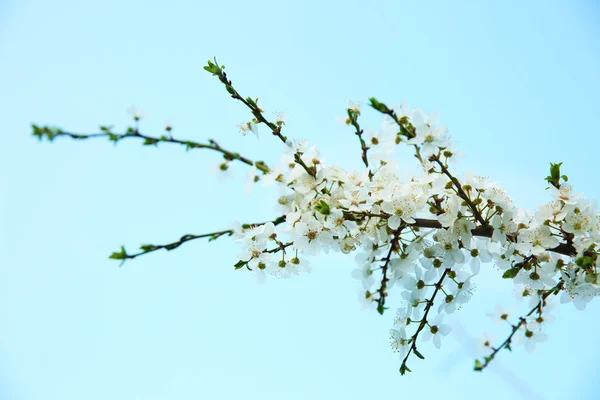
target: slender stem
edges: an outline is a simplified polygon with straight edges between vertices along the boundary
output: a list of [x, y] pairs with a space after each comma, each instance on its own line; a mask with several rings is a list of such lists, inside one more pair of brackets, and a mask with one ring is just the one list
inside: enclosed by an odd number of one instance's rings
[[487, 226], [488, 225], [486, 221], [482, 216], [476, 205], [473, 202], [467, 194], [466, 194], [457, 178], [452, 175], [448, 169], [439, 159], [439, 157], [432, 158], [440, 167], [443, 173], [450, 179], [457, 191], [458, 196], [467, 203], [477, 221], [483, 226]]
[[542, 296], [540, 300], [524, 317], [520, 317], [519, 321], [516, 325], [512, 325], [512, 330], [510, 334], [503, 343], [496, 348], [492, 347], [493, 350], [491, 354], [485, 357], [483, 364], [477, 359], [475, 370], [477, 371], [481, 371], [489, 365], [499, 351], [505, 348], [509, 348], [513, 337], [520, 328], [522, 326], [526, 323], [526, 318], [530, 316], [535, 312], [541, 313], [542, 308], [545, 301], [550, 295], [559, 293], [564, 287], [564, 281], [561, 279], [558, 284], [545, 292]]
[[[350, 123], [355, 129], [355, 133], [359, 139], [361, 147], [362, 153], [361, 158], [366, 167], [369, 168], [368, 160], [367, 153], [370, 147], [366, 145], [366, 143], [363, 137], [364, 130], [360, 126], [358, 122], [358, 117], [359, 113], [358, 110], [347, 109], [348, 119]], [[369, 169], [369, 175], [371, 179], [374, 173]]]
[[[229, 236], [233, 235], [234, 231], [233, 229], [228, 229], [199, 235], [187, 234], [183, 236], [178, 240], [164, 245], [158, 245], [146, 244], [139, 247], [142, 251], [132, 254], [128, 254], [122, 246], [121, 252], [115, 252], [109, 257], [113, 259], [123, 260], [123, 262], [128, 259], [132, 259], [162, 249], [169, 251], [177, 248], [183, 244], [192, 240], [204, 238], [209, 238], [209, 241], [215, 240], [225, 235]], [[247, 229], [253, 227], [262, 225], [269, 222], [273, 222], [274, 225], [278, 225], [285, 222], [285, 216], [281, 216], [274, 220], [258, 223], [247, 224], [241, 225]]]
[[401, 374], [404, 375], [407, 369], [407, 361], [412, 352], [414, 352], [419, 355], [417, 348], [416, 342], [421, 331], [426, 327], [428, 322], [427, 319], [429, 313], [434, 304], [436, 296], [442, 287], [442, 284], [448, 273], [451, 269], [445, 269], [441, 276], [439, 280], [435, 285], [435, 289], [431, 297], [427, 301], [423, 317], [416, 332], [411, 338], [411, 345], [407, 353], [402, 362], [400, 369]]
[[387, 283], [389, 280], [387, 277], [387, 273], [393, 252], [398, 249], [398, 242], [402, 231], [405, 227], [405, 225], [401, 225], [393, 234], [392, 238], [390, 241], [390, 248], [386, 257], [382, 261], [385, 263], [380, 267], [382, 271], [382, 278], [380, 287], [378, 291], [379, 295], [377, 302], [377, 311], [381, 314], [383, 314], [385, 309], [385, 299], [387, 295], [386, 291], [387, 287]]
[[[240, 101], [249, 108], [257, 121], [266, 125], [267, 125], [272, 132], [274, 136], [278, 137], [283, 143], [287, 143], [287, 137], [281, 133], [283, 123], [274, 123], [270, 121], [263, 115], [262, 110], [258, 107], [257, 102], [253, 100], [249, 97], [245, 99], [232, 85], [232, 81], [228, 78], [226, 73], [221, 68], [216, 74], [221, 82], [225, 85], [227, 92], [230, 93], [231, 97]], [[316, 167], [308, 167], [298, 154], [296, 153], [295, 162], [302, 166], [309, 175], [316, 177]]]
[[170, 243], [162, 245], [155, 245], [149, 244], [140, 246], [143, 250], [137, 253], [124, 255], [123, 259], [133, 259], [140, 256], [159, 250], [164, 249], [168, 251], [175, 249], [187, 242], [192, 240], [204, 238], [209, 238], [209, 240], [215, 240], [219, 238], [224, 235], [230, 236], [234, 233], [233, 230], [225, 230], [209, 233], [199, 235], [187, 234], [183, 236], [177, 241]]
[[171, 136], [152, 137], [141, 133], [132, 127], [125, 133], [120, 134], [111, 132], [108, 127], [102, 127], [103, 132], [90, 134], [82, 134], [67, 132], [57, 128], [41, 127], [33, 125], [34, 135], [40, 138], [46, 137], [50, 140], [60, 136], [64, 136], [79, 140], [94, 138], [107, 138], [115, 143], [123, 139], [131, 138], [144, 139], [144, 145], [156, 145], [161, 142], [178, 144], [185, 146], [187, 150], [198, 148], [213, 150], [222, 154], [226, 160], [231, 161], [236, 160], [251, 166], [254, 166], [265, 174], [269, 172], [269, 168], [264, 162], [260, 161], [255, 162], [247, 158], [242, 156], [238, 153], [229, 151], [221, 147], [218, 143], [211, 139], [208, 144], [176, 139]]

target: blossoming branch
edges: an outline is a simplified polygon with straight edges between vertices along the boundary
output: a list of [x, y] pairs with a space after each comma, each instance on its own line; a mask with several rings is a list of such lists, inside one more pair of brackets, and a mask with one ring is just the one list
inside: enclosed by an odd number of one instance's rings
[[[326, 161], [314, 145], [290, 139], [283, 134], [287, 113], [278, 113], [275, 121], [268, 120], [257, 99], [241, 96], [216, 59], [203, 68], [219, 79], [231, 97], [249, 109], [252, 118], [239, 126], [240, 131], [257, 133], [261, 125], [282, 143], [283, 152], [280, 162], [274, 165], [248, 159], [237, 152], [223, 148], [214, 140], [202, 143], [173, 138], [170, 125], [161, 136], [151, 136], [139, 131], [140, 111], [133, 111], [134, 125], [119, 133], [107, 126], [101, 126], [99, 133], [87, 134], [75, 133], [52, 127], [33, 125], [33, 135], [50, 140], [63, 136], [79, 140], [103, 137], [116, 143], [125, 139], [140, 139], [145, 146], [166, 143], [182, 145], [189, 149], [213, 150], [224, 157], [218, 168], [226, 172], [235, 161], [250, 167], [250, 184], [261, 180], [264, 185], [278, 185], [284, 194], [275, 199], [282, 213], [265, 222], [238, 224], [229, 229], [200, 235], [186, 235], [171, 243], [161, 245], [143, 244], [137, 253], [128, 253], [124, 247], [109, 257], [123, 262], [161, 249], [172, 250], [189, 241], [204, 238], [213, 240], [230, 235], [241, 245], [235, 269], [246, 269], [262, 282], [269, 276], [288, 278], [311, 270], [307, 257], [330, 251], [356, 254], [357, 267], [352, 273], [360, 285], [360, 303], [383, 314], [389, 307], [388, 296], [392, 289], [400, 294], [394, 325], [389, 332], [392, 350], [399, 354], [401, 375], [412, 370], [407, 366], [411, 357], [425, 358], [419, 349], [423, 342], [431, 340], [438, 349], [451, 328], [443, 320], [472, 298], [474, 280], [482, 266], [492, 262], [504, 271], [501, 278], [512, 280], [521, 296], [529, 301], [529, 312], [511, 322], [508, 313], [501, 312], [494, 316], [509, 325], [506, 340], [496, 344], [487, 339], [482, 343], [487, 355], [475, 362], [475, 370], [480, 371], [487, 367], [499, 351], [520, 342], [529, 350], [546, 338], [545, 325], [552, 320], [553, 298], [559, 296], [561, 303], [571, 302], [582, 311], [588, 302], [600, 294], [597, 247], [600, 240], [600, 223], [596, 203], [575, 192], [561, 171], [561, 163], [552, 164], [547, 179], [551, 198], [532, 213], [517, 207], [502, 188], [472, 173], [459, 177], [450, 170], [457, 152], [437, 114], [402, 106], [390, 107], [372, 97], [368, 104], [383, 116], [381, 128], [367, 134], [360, 125], [361, 103], [348, 103], [345, 121], [354, 131], [360, 146], [357, 152], [365, 166], [362, 170], [348, 171]], [[400, 173], [394, 155], [398, 146], [409, 146], [422, 170], [413, 176]]]

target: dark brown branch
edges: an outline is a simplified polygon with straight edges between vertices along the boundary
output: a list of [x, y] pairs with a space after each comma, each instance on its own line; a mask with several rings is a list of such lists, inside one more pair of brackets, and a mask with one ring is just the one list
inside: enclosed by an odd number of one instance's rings
[[[406, 224], [406, 226], [429, 229], [445, 229], [439, 221], [431, 219], [415, 218], [415, 223], [410, 224]], [[570, 244], [566, 243], [562, 243], [551, 249], [547, 249], [547, 251], [569, 256], [573, 256], [577, 254], [576, 249]], [[490, 225], [485, 225], [474, 228], [471, 232], [473, 236], [491, 238], [495, 229]], [[344, 214], [352, 216], [351, 218], [358, 216], [370, 217], [387, 218], [387, 215], [379, 214], [373, 214], [366, 212], [344, 211]], [[517, 234], [507, 234], [506, 236], [509, 241], [513, 242], [517, 241]]]

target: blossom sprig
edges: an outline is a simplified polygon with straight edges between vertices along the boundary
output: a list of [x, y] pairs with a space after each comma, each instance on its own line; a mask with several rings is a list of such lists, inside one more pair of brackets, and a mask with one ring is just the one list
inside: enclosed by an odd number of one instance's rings
[[[497, 279], [509, 279], [535, 302], [531, 311], [514, 324], [507, 339], [496, 348], [487, 343], [492, 353], [476, 363], [476, 370], [483, 370], [501, 349], [510, 349], [520, 337], [529, 350], [546, 336], [540, 330], [548, 309], [546, 301], [551, 294], [562, 293], [561, 302], [573, 302], [576, 308], [583, 309], [589, 301], [600, 295], [600, 277], [598, 269], [598, 249], [600, 245], [600, 219], [595, 203], [576, 193], [560, 171], [561, 163], [552, 164], [547, 179], [551, 200], [532, 213], [519, 208], [499, 185], [472, 173], [458, 175], [450, 170], [458, 155], [445, 126], [439, 124], [439, 115], [404, 105], [390, 107], [374, 98], [370, 98], [370, 106], [384, 115], [381, 128], [372, 132], [364, 131], [358, 121], [360, 106], [348, 104], [346, 122], [353, 126], [360, 143], [364, 170], [348, 171], [330, 162], [313, 146], [304, 141], [292, 141], [282, 134], [283, 116], [272, 122], [267, 119], [257, 99], [240, 95], [220, 65], [215, 60], [203, 68], [219, 78], [230, 95], [250, 109], [253, 119], [241, 127], [246, 131], [257, 131], [259, 125], [266, 125], [286, 146], [279, 165], [272, 166], [235, 157], [212, 141], [198, 146], [221, 152], [228, 163], [236, 159], [251, 166], [251, 183], [256, 180], [255, 167], [263, 172], [263, 185], [278, 185], [283, 194], [276, 200], [283, 217], [274, 221], [243, 226], [199, 236], [187, 235], [177, 242], [162, 246], [144, 245], [141, 253], [129, 256], [124, 249], [113, 258], [125, 260], [163, 248], [169, 250], [195, 238], [232, 236], [242, 245], [235, 268], [251, 271], [261, 283], [269, 276], [288, 278], [311, 269], [306, 256], [329, 252], [356, 253], [357, 268], [351, 273], [360, 283], [359, 295], [362, 305], [382, 313], [389, 308], [391, 290], [399, 294], [399, 306], [390, 336], [392, 350], [400, 354], [400, 373], [410, 372], [407, 364], [412, 353], [422, 360], [421, 343], [431, 340], [438, 349], [451, 328], [443, 320], [470, 300], [475, 290], [474, 282], [483, 265], [492, 261], [501, 271]], [[400, 172], [394, 154], [400, 144], [412, 148], [421, 171], [413, 176]], [[34, 135], [41, 137], [69, 136], [74, 139], [87, 138], [46, 127], [34, 127]], [[136, 125], [122, 137], [141, 137], [149, 144], [159, 143], [140, 134]], [[110, 130], [102, 132], [112, 140], [116, 137]], [[180, 143], [169, 136], [163, 141]]]
[[[276, 122], [271, 122], [264, 116], [263, 111], [259, 106], [258, 98], [254, 99], [250, 97], [243, 98], [233, 86], [232, 82], [226, 74], [224, 65], [219, 66], [215, 57], [214, 63], [208, 59], [208, 65], [203, 68], [212, 74], [217, 76], [221, 83], [223, 83], [227, 92], [231, 95], [231, 97], [242, 102], [245, 106], [249, 108], [253, 116], [253, 120], [247, 123], [248, 130], [258, 134], [254, 126], [261, 123], [267, 126], [271, 131], [273, 135], [280, 139], [283, 143], [287, 143], [288, 138], [282, 134], [282, 128], [286, 118], [283, 114], [279, 114]], [[303, 167], [309, 175], [314, 175], [314, 170], [306, 165], [300, 154], [296, 153], [294, 161]]]
[[[349, 102], [347, 110], [346, 110], [348, 118], [346, 119], [346, 123], [353, 126], [360, 143], [362, 153], [361, 158], [366, 167], [369, 168], [369, 163], [367, 153], [370, 148], [365, 141], [363, 136], [364, 132], [359, 123], [358, 118], [360, 114], [360, 104], [354, 104]], [[373, 173], [369, 170], [370, 177]]]
[[432, 334], [437, 334], [439, 329], [436, 325], [430, 325], [427, 318], [435, 302], [436, 297], [442, 288], [442, 285], [450, 269], [444, 270], [437, 283], [434, 284], [434, 290], [430, 298], [425, 301], [425, 306], [423, 316], [420, 321], [417, 321], [419, 324], [414, 334], [409, 339], [405, 339], [404, 346], [410, 345], [402, 361], [399, 371], [403, 375], [407, 372], [412, 372], [407, 365], [408, 360], [412, 352], [419, 358], [424, 359], [424, 357], [417, 349], [417, 340], [421, 332], [422, 332], [427, 326]]
[[511, 331], [507, 338], [499, 345], [495, 347], [489, 343], [486, 345], [493, 351], [481, 360], [475, 360], [474, 371], [483, 371], [491, 362], [495, 357], [497, 353], [504, 349], [512, 351], [513, 337], [519, 332], [524, 331], [523, 334], [526, 340], [530, 341], [530, 343], [535, 343], [533, 338], [537, 336], [534, 330], [530, 330], [527, 328], [528, 324], [528, 318], [537, 313], [537, 317], [531, 325], [540, 325], [544, 320], [543, 315], [547, 299], [552, 295], [556, 295], [564, 289], [564, 281], [561, 280], [557, 285], [549, 289], [540, 291], [540, 295], [539, 300], [535, 306], [524, 316], [519, 318], [519, 322], [511, 326]]

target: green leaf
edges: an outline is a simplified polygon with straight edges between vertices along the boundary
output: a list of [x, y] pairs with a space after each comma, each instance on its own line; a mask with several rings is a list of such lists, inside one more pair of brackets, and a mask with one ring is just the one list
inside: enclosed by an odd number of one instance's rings
[[382, 113], [389, 113], [390, 111], [388, 107], [383, 103], [379, 102], [376, 98], [372, 97], [369, 99], [370, 103], [369, 105], [373, 108]]
[[425, 358], [416, 348], [416, 346], [413, 350], [414, 354], [421, 359], [425, 359]]
[[236, 270], [240, 269], [247, 265], [248, 263], [248, 261], [244, 261], [240, 260], [234, 266]]
[[63, 133], [63, 131], [57, 128], [51, 128], [47, 126], [43, 126], [41, 127], [34, 124], [32, 124], [32, 134], [37, 137], [41, 141], [45, 136], [50, 143], [57, 136]]
[[560, 167], [562, 166], [562, 162], [554, 164], [552, 163], [551, 162], [551, 167], [550, 169], [552, 178], [557, 179], [560, 177]]
[[586, 269], [593, 267], [596, 263], [598, 256], [596, 252], [593, 256], [589, 256], [585, 255], [584, 256], [577, 259], [575, 261], [578, 266], [583, 268]]
[[521, 268], [519, 267], [513, 267], [506, 270], [502, 276], [505, 279], [512, 279], [516, 277], [519, 272]]
[[203, 67], [205, 70], [211, 73], [213, 74], [211, 75], [219, 75], [222, 73], [222, 69], [219, 66], [215, 56], [214, 60], [214, 64], [211, 60], [208, 60], [208, 65]]
[[121, 251], [119, 252], [113, 252], [110, 256], [109, 258], [111, 259], [122, 260], [126, 259], [128, 255], [124, 247], [125, 246], [121, 246]]
[[146, 138], [143, 144], [144, 145], [157, 145], [158, 142], [160, 142], [160, 139], [150, 138]]
[[126, 251], [124, 247], [125, 246], [121, 246], [121, 251], [119, 252], [114, 252], [108, 257], [111, 259], [121, 260], [119, 267], [121, 267], [129, 256]]
[[149, 252], [155, 250], [156, 250], [157, 246], [150, 244], [144, 244], [140, 246], [140, 249], [144, 252]]
[[479, 360], [475, 360], [475, 364], [474, 369], [476, 371], [482, 371], [483, 369], [483, 365]]
[[324, 215], [329, 215], [331, 212], [330, 206], [323, 200], [319, 200], [321, 201], [315, 206], [315, 210], [320, 213]]
[[400, 371], [401, 375], [405, 375], [406, 372], [412, 372], [409, 368], [405, 363], [403, 363], [400, 368]]
[[[559, 162], [560, 163], [550, 163], [550, 175], [544, 179], [546, 180], [546, 181], [557, 188], [561, 187], [560, 186], [560, 180], [561, 176], [560, 169], [563, 163]], [[562, 178], [566, 181], [567, 181], [568, 177], [567, 179]]]
[[41, 140], [43, 135], [40, 127], [35, 124], [31, 124], [32, 130], [32, 134], [37, 137]]
[[197, 147], [197, 144], [195, 142], [187, 141], [185, 142], [184, 142], [186, 146], [186, 151], [191, 149]]

